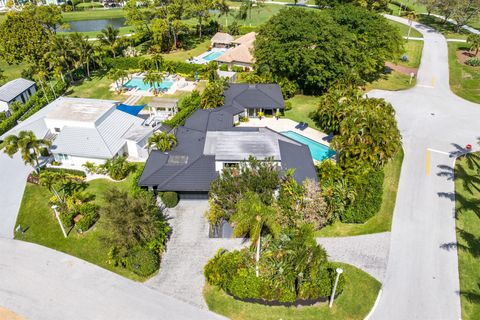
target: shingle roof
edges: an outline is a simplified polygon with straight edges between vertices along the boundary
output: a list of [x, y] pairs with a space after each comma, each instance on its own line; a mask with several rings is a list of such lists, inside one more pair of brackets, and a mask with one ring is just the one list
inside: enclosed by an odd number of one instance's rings
[[68, 126], [64, 127], [55, 140], [52, 149], [53, 152], [67, 154], [76, 156], [106, 159], [110, 158], [117, 154], [125, 144], [125, 140], [124, 135], [128, 135], [129, 131], [137, 129], [143, 123], [143, 119], [139, 118], [118, 110], [114, 110], [99, 124], [94, 128]]
[[36, 84], [35, 83], [35, 82], [25, 79], [21, 78], [17, 78], [17, 79], [11, 81], [0, 87], [0, 101], [9, 102], [16, 98], [18, 96], [29, 88]]
[[211, 38], [211, 42], [213, 43], [230, 44], [234, 39], [234, 37], [227, 33], [218, 32]]
[[294, 177], [297, 183], [301, 183], [308, 178], [317, 181], [317, 176], [315, 168], [312, 159], [311, 153], [307, 145], [299, 144], [295, 144], [284, 141], [279, 141], [279, 145], [281, 156], [282, 169], [285, 170], [292, 168], [295, 169]]
[[254, 32], [250, 32], [238, 38], [233, 41], [232, 42], [236, 44], [243, 45], [253, 45], [253, 43], [256, 39], [256, 33]]
[[234, 47], [229, 49], [223, 54], [217, 58], [215, 60], [221, 63], [234, 63], [236, 62], [248, 64], [253, 64], [255, 60], [254, 61], [254, 57], [252, 53], [252, 48], [248, 46], [244, 45], [239, 45], [241, 46]]
[[277, 84], [231, 84], [228, 89], [224, 93], [224, 104], [227, 106], [242, 106], [245, 108], [258, 108], [277, 109], [275, 108], [284, 109], [284, 101], [280, 86]]

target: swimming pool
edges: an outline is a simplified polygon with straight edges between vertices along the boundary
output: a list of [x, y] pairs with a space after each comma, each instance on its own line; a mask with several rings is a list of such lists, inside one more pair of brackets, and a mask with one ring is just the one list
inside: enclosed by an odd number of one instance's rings
[[292, 131], [287, 131], [285, 132], [281, 132], [281, 134], [306, 145], [309, 147], [313, 159], [318, 161], [322, 161], [331, 157], [335, 155], [335, 151], [331, 150], [326, 146], [304, 136]]
[[[132, 78], [124, 84], [125, 87], [130, 88], [137, 88], [140, 90], [147, 91], [153, 87], [149, 83], [144, 83], [143, 78]], [[167, 90], [171, 88], [173, 84], [173, 81], [166, 79], [165, 79], [160, 83], [156, 83], [155, 86], [156, 89], [165, 90]]]
[[224, 52], [222, 51], [211, 51], [206, 55], [201, 58], [204, 60], [209, 62], [213, 60], [214, 60], [222, 55], [223, 55]]

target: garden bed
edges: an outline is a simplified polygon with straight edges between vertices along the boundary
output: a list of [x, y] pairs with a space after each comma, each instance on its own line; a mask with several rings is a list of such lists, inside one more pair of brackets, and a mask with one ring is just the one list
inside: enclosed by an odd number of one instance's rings
[[479, 52], [475, 55], [476, 54], [472, 52], [467, 50], [459, 50], [456, 52], [457, 60], [461, 65], [468, 66], [466, 63], [466, 61], [473, 58], [477, 58], [480, 59], [480, 52]]
[[363, 319], [369, 312], [374, 304], [381, 286], [380, 282], [359, 269], [347, 264], [335, 263], [336, 266], [343, 268], [344, 271], [343, 275], [346, 283], [342, 294], [336, 298], [332, 308], [330, 309], [327, 302], [321, 303], [311, 306], [292, 307], [278, 306], [267, 306], [255, 303], [250, 303], [237, 300], [227, 294], [216, 286], [206, 285], [204, 288], [204, 298], [210, 310], [234, 320], [248, 320], [263, 319], [268, 320], [289, 319], [293, 320], [300, 319], [305, 320], [312, 319], [324, 319], [322, 320], [334, 319], [338, 320], [343, 319]]

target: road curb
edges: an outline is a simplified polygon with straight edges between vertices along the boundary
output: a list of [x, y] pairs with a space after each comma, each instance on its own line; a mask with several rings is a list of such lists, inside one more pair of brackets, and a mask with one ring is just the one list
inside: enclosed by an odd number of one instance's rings
[[368, 315], [363, 319], [365, 320], [369, 320], [372, 315], [374, 312], [379, 302], [380, 298], [382, 294], [383, 289], [382, 288], [380, 289], [374, 304]]

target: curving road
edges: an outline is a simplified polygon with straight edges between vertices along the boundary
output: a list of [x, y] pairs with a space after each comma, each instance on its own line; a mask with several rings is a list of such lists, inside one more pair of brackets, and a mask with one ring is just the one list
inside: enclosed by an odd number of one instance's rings
[[[396, 110], [398, 124], [402, 134], [405, 156], [399, 186], [391, 233], [390, 253], [382, 295], [370, 319], [436, 319], [461, 319], [461, 313], [457, 250], [445, 244], [456, 243], [454, 209], [455, 211], [453, 172], [454, 161], [457, 156], [466, 151], [462, 147], [469, 143], [475, 146], [477, 138], [480, 134], [480, 105], [463, 100], [451, 92], [449, 85], [448, 52], [447, 43], [442, 35], [423, 25], [415, 23], [414, 27], [424, 35], [424, 48], [416, 86], [410, 90], [391, 92], [375, 90], [367, 94], [371, 97], [381, 97], [392, 103]], [[386, 17], [408, 25], [407, 19], [390, 16]]]

